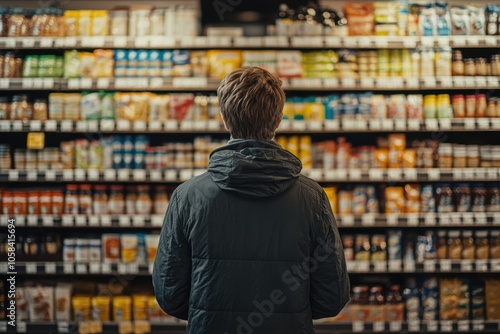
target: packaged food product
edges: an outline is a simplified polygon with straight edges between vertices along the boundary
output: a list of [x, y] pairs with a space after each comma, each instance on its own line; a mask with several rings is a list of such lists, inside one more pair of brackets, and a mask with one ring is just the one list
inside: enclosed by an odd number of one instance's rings
[[403, 321], [404, 317], [404, 307], [403, 298], [400, 293], [400, 285], [392, 285], [386, 299], [385, 312], [386, 316], [385, 321], [392, 322]]
[[439, 306], [439, 293], [438, 282], [436, 278], [432, 277], [425, 280], [422, 285], [422, 305], [423, 309], [422, 316], [422, 321], [426, 322], [431, 321], [437, 320], [440, 309]]
[[374, 3], [346, 3], [344, 7], [347, 18], [347, 23], [349, 31], [349, 36], [370, 36], [374, 34], [374, 24], [375, 20], [374, 11]]
[[385, 213], [405, 213], [405, 208], [404, 189], [401, 187], [387, 187], [385, 190], [385, 196], [386, 204]]
[[27, 321], [30, 319], [29, 314], [29, 306], [30, 302], [28, 298], [28, 294], [27, 287], [19, 286], [16, 290], [15, 294], [16, 302], [16, 316], [18, 321]]
[[366, 320], [370, 322], [385, 322], [386, 320], [385, 303], [385, 299], [382, 293], [382, 286], [375, 286], [371, 288], [369, 298], [369, 311]]
[[69, 239], [64, 239], [63, 246], [63, 261], [66, 262], [74, 262], [75, 260], [75, 251], [76, 251], [75, 247], [76, 243], [76, 239], [71, 239], [67, 238]]
[[65, 31], [65, 35], [69, 37], [74, 37], [79, 35], [79, 28], [80, 24], [79, 22], [80, 12], [76, 10], [65, 10], [64, 15]]
[[144, 321], [148, 320], [148, 296], [146, 295], [133, 295], [132, 298], [133, 320], [136, 321]]
[[108, 212], [111, 214], [122, 214], [124, 213], [125, 203], [123, 194], [123, 190], [124, 190], [123, 186], [115, 185], [114, 185], [110, 187], [111, 190], [108, 202]]
[[209, 61], [210, 66], [209, 69], [209, 74], [210, 78], [221, 79], [227, 74], [241, 67], [242, 63], [242, 56], [241, 51], [233, 50], [208, 50], [207, 54]]
[[446, 184], [439, 186], [436, 189], [436, 200], [437, 212], [443, 212], [447, 213], [452, 212], [454, 211], [453, 198], [452, 190], [450, 186]]
[[500, 259], [500, 231], [494, 230], [490, 232], [490, 258], [493, 259]]
[[107, 322], [111, 321], [111, 297], [107, 296], [96, 296], [91, 298], [92, 312], [92, 320], [96, 321]]
[[450, 259], [458, 260], [462, 258], [463, 246], [462, 240], [460, 235], [460, 231], [456, 231], [454, 230], [448, 232], [448, 255]]
[[113, 298], [113, 321], [117, 322], [126, 321], [132, 321], [132, 301], [131, 297], [125, 296], [116, 296], [114, 297]]
[[388, 168], [389, 152], [390, 151], [384, 148], [379, 148], [374, 150], [374, 160], [375, 164], [374, 168], [380, 168], [384, 169]]
[[89, 255], [89, 262], [92, 263], [100, 263], [101, 261], [101, 252], [102, 248], [100, 239], [90, 239], [89, 241], [88, 239]]
[[470, 230], [466, 230], [462, 232], [462, 246], [463, 244], [462, 253], [462, 259], [468, 259], [470, 260], [475, 259], [475, 251], [476, 253], [475, 245], [475, 241], [473, 236], [473, 232]]
[[80, 322], [91, 321], [92, 319], [91, 297], [87, 296], [75, 296], [72, 298], [72, 302], [74, 317], [75, 322]]
[[387, 253], [386, 244], [387, 246], [385, 235], [380, 234], [376, 234], [371, 236], [371, 260], [372, 262], [387, 261]]
[[368, 304], [369, 302], [369, 290], [368, 286], [362, 285], [364, 286], [354, 286], [352, 290], [353, 290], [353, 295], [350, 302], [351, 316], [351, 321], [359, 321], [363, 322], [367, 320], [369, 314], [370, 308]]
[[38, 286], [34, 287], [26, 287], [26, 293], [29, 306], [29, 319], [34, 322], [41, 321], [54, 321], [54, 288], [46, 286]]
[[89, 243], [88, 239], [76, 239], [75, 248], [75, 262], [80, 263], [88, 263], [89, 261]]
[[466, 8], [456, 7], [452, 7], [450, 10], [451, 19], [452, 25], [452, 35], [466, 35], [468, 34], [469, 26], [469, 21], [468, 12]]
[[92, 11], [90, 10], [80, 10], [79, 13], [79, 29], [78, 27], [79, 36], [92, 36]]
[[110, 50], [96, 49], [94, 52], [95, 59], [93, 72], [91, 77], [102, 78], [110, 78], [114, 76], [114, 70], [115, 64], [114, 51]]
[[438, 231], [438, 233], [436, 245], [436, 250], [437, 258], [440, 259], [447, 259], [448, 257], [448, 241], [446, 233], [446, 231]]
[[59, 322], [66, 321], [71, 321], [71, 301], [72, 285], [67, 283], [57, 283], [54, 294], [55, 300], [55, 318], [54, 320]]
[[370, 259], [370, 249], [371, 251], [370, 239], [368, 235], [367, 235], [361, 234], [363, 235], [357, 235], [355, 239], [354, 255], [355, 261], [369, 261]]
[[91, 35], [94, 36], [105, 36], [109, 35], [109, 20], [108, 11], [106, 10], [93, 10], [91, 13]]
[[470, 187], [466, 184], [462, 184], [457, 186], [454, 190], [456, 209], [457, 212], [471, 212], [471, 203], [472, 205], [471, 196], [471, 191]]
[[404, 188], [405, 194], [406, 204], [405, 202], [406, 213], [420, 213], [420, 202], [421, 204], [420, 196], [420, 192], [421, 190], [420, 185], [416, 184], [407, 184]]
[[489, 320], [496, 320], [500, 319], [500, 302], [498, 299], [498, 292], [500, 289], [500, 279], [486, 279], [485, 282], [486, 309], [486, 318]]
[[472, 212], [485, 212], [486, 210], [486, 201], [487, 191], [483, 184], [478, 184], [472, 188], [472, 197], [471, 195], [472, 204], [471, 206]]
[[342, 240], [342, 244], [344, 249], [344, 255], [347, 262], [353, 261], [354, 259], [354, 239], [352, 235], [343, 235], [341, 236]]
[[120, 261], [120, 235], [116, 234], [102, 234], [102, 245], [103, 249], [102, 251], [103, 259], [105, 263], [116, 263]]
[[348, 191], [339, 191], [338, 195], [339, 207], [339, 214], [351, 214], [352, 212], [352, 206], [353, 196], [352, 192]]
[[121, 243], [121, 261], [124, 263], [133, 263], [137, 262], [138, 248], [138, 239], [137, 235], [128, 234], [124, 234], [120, 236]]
[[159, 305], [155, 297], [151, 296], [152, 297], [148, 297], [148, 304], [147, 314], [149, 321], [153, 323], [157, 323], [161, 321], [164, 314]]
[[471, 280], [470, 285], [470, 298], [471, 320], [485, 320], [486, 316], [485, 295], [484, 282], [476, 280]]
[[440, 316], [439, 317], [440, 320], [458, 320], [458, 315], [459, 299], [461, 287], [461, 279], [440, 279], [439, 284], [439, 302], [440, 308], [439, 312]]

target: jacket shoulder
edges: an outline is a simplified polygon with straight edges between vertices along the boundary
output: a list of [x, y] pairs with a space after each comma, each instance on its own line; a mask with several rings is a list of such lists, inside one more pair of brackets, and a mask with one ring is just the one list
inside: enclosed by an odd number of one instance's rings
[[213, 182], [208, 172], [204, 172], [204, 173], [194, 177], [182, 183], [176, 188], [174, 192], [177, 196], [181, 198], [185, 196], [190, 193], [205, 189], [206, 185], [213, 184]]
[[318, 184], [318, 182], [302, 174], [301, 173], [299, 177], [297, 183], [302, 187], [306, 188], [309, 191], [313, 193], [317, 196], [321, 196], [324, 192], [323, 188]]

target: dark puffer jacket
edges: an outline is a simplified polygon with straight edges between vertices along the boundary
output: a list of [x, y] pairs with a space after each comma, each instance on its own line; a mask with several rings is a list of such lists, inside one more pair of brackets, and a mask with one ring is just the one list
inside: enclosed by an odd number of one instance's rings
[[349, 300], [349, 284], [341, 241], [329, 202], [322, 188], [314, 181], [300, 174], [302, 166], [297, 158], [272, 141], [232, 140], [227, 145], [214, 151], [211, 155], [208, 172], [184, 183], [175, 190], [166, 215], [154, 266], [153, 281], [157, 300], [164, 311], [181, 319], [189, 319], [188, 334], [301, 334], [314, 333], [312, 319], [336, 316]]

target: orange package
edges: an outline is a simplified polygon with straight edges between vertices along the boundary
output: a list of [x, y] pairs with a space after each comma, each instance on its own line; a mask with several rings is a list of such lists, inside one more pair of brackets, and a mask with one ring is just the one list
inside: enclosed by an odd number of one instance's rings
[[370, 36], [374, 35], [374, 30], [375, 26], [374, 21], [374, 3], [348, 3], [344, 6], [347, 19], [347, 23], [349, 31], [349, 35], [354, 36]]
[[385, 211], [387, 214], [394, 213], [405, 213], [405, 208], [404, 189], [401, 187], [387, 187], [385, 190], [386, 207]]

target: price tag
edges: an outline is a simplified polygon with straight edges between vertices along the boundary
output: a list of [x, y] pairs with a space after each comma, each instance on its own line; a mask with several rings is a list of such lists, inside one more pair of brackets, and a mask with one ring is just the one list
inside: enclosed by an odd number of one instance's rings
[[121, 334], [129, 334], [133, 333], [133, 326], [132, 322], [128, 321], [123, 321], [118, 323], [118, 333]]
[[436, 219], [436, 215], [433, 213], [426, 213], [424, 217], [424, 224], [427, 226], [435, 226], [437, 222]]
[[438, 120], [436, 119], [426, 119], [425, 121], [426, 129], [430, 131], [437, 131], [439, 129], [438, 124]]
[[110, 79], [108, 78], [101, 78], [97, 79], [97, 88], [100, 89], [108, 89], [110, 86]]
[[369, 272], [370, 270], [370, 262], [368, 261], [356, 261], [357, 271], [362, 272]]
[[101, 217], [100, 215], [100, 223], [102, 227], [108, 227], [112, 226], [112, 221], [110, 216], [106, 215], [102, 215]]
[[487, 81], [485, 77], [477, 77], [475, 78], [476, 82], [476, 86], [479, 88], [488, 88], [488, 86]]
[[16, 332], [19, 333], [27, 333], [27, 322], [17, 321], [16, 326]]
[[112, 272], [111, 264], [109, 263], [102, 263], [101, 266], [101, 272], [104, 274], [111, 274]]
[[[361, 180], [362, 178], [362, 171], [359, 169], [351, 169], [353, 170], [349, 170], [349, 179], [355, 181]], [[342, 177], [341, 178], [340, 169], [339, 171], [339, 179], [346, 179]]]
[[406, 88], [409, 89], [416, 89], [420, 88], [419, 79], [417, 78], [407, 78], [406, 81]]
[[151, 333], [151, 326], [150, 322], [146, 321], [135, 321], [134, 324], [134, 330], [133, 332], [137, 334], [144, 334]]
[[31, 227], [39, 225], [38, 224], [38, 217], [35, 215], [28, 215], [27, 218], [27, 226], [31, 226]]
[[482, 320], [472, 320], [472, 331], [475, 332], [480, 332], [484, 331], [485, 327], [484, 325], [484, 321]]
[[493, 272], [500, 272], [500, 260], [496, 259], [492, 259], [490, 263], [491, 267], [490, 271]]
[[402, 170], [400, 169], [388, 169], [387, 174], [388, 172], [388, 181], [398, 181], [402, 179]]
[[411, 168], [409, 169], [405, 169], [403, 170], [404, 174], [404, 179], [408, 181], [416, 181], [418, 178], [418, 173], [417, 169]]
[[486, 177], [487, 179], [496, 180], [498, 177], [498, 172], [499, 170], [495, 168], [489, 168], [487, 169], [486, 170]]
[[82, 275], [83, 275], [87, 274], [88, 270], [87, 272], [87, 266], [84, 264], [77, 264], [76, 269], [76, 273]]
[[420, 41], [422, 46], [424, 47], [431, 48], [434, 46], [434, 39], [435, 38], [431, 37], [423, 36], [425, 37], [421, 37]]
[[151, 181], [161, 181], [162, 179], [162, 174], [160, 170], [151, 170], [150, 173], [150, 177]]
[[456, 88], [464, 88], [465, 86], [465, 78], [463, 77], [457, 76], [459, 77], [453, 77], [453, 81], [455, 89]]
[[130, 170], [126, 169], [119, 169], [117, 175], [119, 176], [117, 176], [119, 181], [128, 181], [130, 177]]
[[398, 214], [387, 214], [386, 216], [386, 220], [387, 226], [398, 226], [399, 224], [398, 218]]
[[462, 36], [454, 36], [452, 40], [453, 46], [465, 46], [466, 44], [466, 38], [465, 38]]
[[449, 37], [437, 37], [437, 42], [440, 47], [444, 47], [445, 48], [449, 46], [450, 42], [450, 41]]
[[384, 261], [378, 261], [374, 262], [374, 271], [377, 272], [383, 272], [387, 271], [387, 263]]
[[440, 83], [440, 87], [443, 88], [452, 88], [453, 86], [453, 82], [452, 77], [440, 77], [439, 79]]
[[131, 226], [131, 222], [129, 217], [127, 216], [120, 216], [119, 219], [119, 223], [120, 227], [129, 227]]
[[427, 169], [428, 180], [429, 179], [431, 181], [439, 181], [441, 177], [440, 170], [438, 169]]
[[[360, 83], [361, 87], [371, 89], [373, 89], [374, 85], [374, 79], [372, 78], [367, 78], [365, 77], [360, 79]], [[377, 82], [378, 84], [378, 81]]]
[[339, 85], [339, 82], [337, 78], [326, 78], [324, 79], [323, 80], [323, 87], [326, 88], [333, 88], [337, 89]]
[[43, 79], [41, 78], [34, 78], [33, 81], [33, 87], [36, 88], [40, 89], [43, 88]]
[[52, 216], [42, 216], [42, 225], [45, 227], [50, 227], [54, 226], [54, 221]]
[[98, 263], [90, 263], [89, 266], [89, 273], [92, 274], [99, 274], [100, 272], [100, 264]]
[[3, 132], [10, 132], [11, 128], [11, 123], [10, 121], [0, 120], [0, 131]]
[[482, 213], [478, 212], [474, 214], [475, 222], [476, 225], [486, 225], [487, 223], [487, 217], [486, 213]]
[[443, 130], [450, 130], [452, 127], [451, 119], [441, 119], [439, 120], [440, 128]]
[[0, 78], [0, 89], [9, 89], [10, 87], [10, 79], [4, 78]]
[[356, 87], [356, 80], [353, 78], [342, 78], [341, 80], [341, 84], [343, 88], [352, 88]]
[[127, 37], [123, 36], [116, 36], [115, 38], [114, 36], [112, 40], [114, 47], [119, 48], [123, 48], [127, 46], [128, 41]]
[[70, 169], [67, 169], [63, 170], [63, 180], [66, 181], [73, 181], [74, 177], [74, 171]]
[[383, 130], [389, 130], [389, 131], [394, 129], [394, 121], [391, 119], [382, 119], [382, 126]]
[[310, 121], [308, 122], [307, 123], [307, 127], [312, 131], [321, 131], [323, 123], [319, 121]]
[[53, 89], [54, 87], [54, 79], [52, 78], [44, 78], [43, 81], [43, 88], [48, 89]]
[[368, 130], [368, 125], [366, 120], [358, 120], [355, 124], [356, 129], [359, 130]]
[[219, 120], [209, 120], [208, 123], [208, 129], [212, 131], [216, 131], [220, 129], [220, 126], [221, 124]]
[[342, 41], [343, 42], [343, 46], [347, 48], [353, 48], [357, 47], [358, 42], [356, 38], [350, 37], [344, 37]]
[[144, 227], [145, 225], [145, 217], [140, 215], [136, 216], [134, 214], [133, 219], [133, 225], [136, 227]]
[[451, 223], [451, 218], [449, 214], [445, 214], [441, 213], [439, 217], [439, 224], [442, 226], [449, 226]]
[[27, 274], [36, 274], [37, 272], [37, 267], [36, 263], [26, 263], [25, 268]]
[[47, 38], [43, 37], [45, 38], [40, 38], [40, 47], [43, 48], [52, 48], [54, 43], [54, 40], [51, 38]]
[[115, 122], [112, 120], [101, 120], [100, 123], [100, 127], [101, 131], [113, 131], [115, 128]]
[[62, 121], [60, 125], [60, 130], [63, 132], [72, 132], [73, 130], [73, 123], [72, 121], [64, 120], [66, 121]]
[[407, 217], [407, 225], [410, 227], [415, 227], [419, 225], [419, 215], [417, 214], [408, 214]]
[[127, 273], [130, 274], [136, 275], [139, 274], [139, 268], [138, 264], [129, 264], [127, 269]]
[[376, 181], [383, 180], [384, 176], [384, 170], [382, 169], [370, 169], [368, 172], [369, 181], [370, 180]]
[[74, 179], [77, 181], [84, 181], [86, 178], [86, 171], [82, 169], [78, 169], [74, 170]]
[[182, 120], [184, 121], [180, 122], [180, 126], [181, 130], [185, 130], [184, 131], [188, 130], [192, 130], [193, 128], [193, 121], [189, 120]]
[[99, 171], [96, 169], [91, 169], [87, 170], [87, 177], [89, 181], [95, 181], [99, 180], [100, 174], [99, 176]]
[[164, 128], [167, 130], [177, 130], [178, 128], [178, 123], [175, 121], [166, 121], [164, 124]]
[[34, 82], [33, 78], [23, 78], [21, 82], [22, 82], [22, 88], [26, 89], [30, 89], [33, 88], [34, 84]]
[[452, 332], [453, 330], [453, 322], [451, 321], [442, 321], [441, 320], [440, 325], [441, 332]]
[[340, 220], [341, 224], [341, 225], [345, 227], [354, 226], [354, 216], [350, 215], [342, 215]]
[[19, 171], [17, 170], [9, 170], [8, 175], [8, 180], [11, 181], [18, 181], [19, 179]]
[[414, 272], [415, 270], [415, 261], [405, 261], [403, 267], [405, 272]]
[[427, 88], [436, 88], [436, 78], [432, 77], [424, 77], [423, 80], [424, 86]]
[[129, 131], [131, 127], [131, 125], [130, 121], [121, 119], [123, 120], [117, 120], [117, 130], [120, 131]]
[[291, 123], [292, 125], [292, 129], [296, 130], [297, 131], [305, 131], [306, 129], [306, 122], [304, 121], [296, 120]]
[[362, 226], [370, 227], [375, 225], [375, 216], [372, 214], [364, 214], [362, 217], [361, 222]]
[[394, 260], [389, 260], [388, 265], [388, 270], [390, 271], [397, 272], [401, 271], [402, 265], [402, 261], [398, 259]]
[[73, 216], [69, 215], [63, 215], [62, 218], [62, 226], [65, 227], [72, 227], [74, 223], [73, 220]]
[[342, 122], [342, 126], [343, 130], [348, 130], [346, 131], [353, 130], [355, 127], [355, 121], [352, 119], [343, 119]]
[[395, 130], [400, 131], [405, 131], [407, 127], [406, 124], [406, 120], [404, 119], [397, 119], [394, 121], [395, 129]]
[[50, 275], [52, 274], [56, 274], [57, 270], [57, 265], [55, 263], [49, 262], [47, 263], [45, 263], [45, 273]]
[[116, 171], [111, 169], [106, 169], [104, 173], [104, 180], [108, 181], [112, 181], [116, 180]]
[[500, 213], [493, 213], [492, 215], [493, 221], [493, 225], [500, 225]]
[[339, 169], [335, 172], [337, 172], [337, 179], [340, 180], [347, 180], [347, 170], [341, 169]]
[[485, 129], [490, 129], [490, 124], [489, 119], [485, 118], [479, 118], [478, 117], [477, 122], [479, 128], [484, 130]]
[[470, 88], [471, 87], [475, 87], [476, 83], [476, 81], [474, 77], [465, 77], [465, 86]]
[[153, 215], [151, 219], [151, 223], [152, 227], [162, 227], [163, 223], [163, 216], [159, 215]]
[[476, 128], [476, 126], [475, 119], [471, 118], [465, 118], [464, 121], [464, 125], [465, 129], [472, 130]]
[[162, 129], [162, 124], [163, 123], [155, 121], [157, 122], [150, 122], [148, 123], [148, 127], [149, 131], [151, 131], [160, 132]]
[[471, 36], [466, 36], [468, 37], [463, 39], [466, 40], [467, 45], [472, 46], [478, 46], [479, 44], [479, 36], [469, 35]]
[[488, 261], [486, 260], [475, 260], [475, 270], [478, 272], [487, 272], [488, 270]]
[[117, 271], [118, 269], [118, 274], [120, 274], [124, 275], [128, 273], [128, 266], [124, 264], [120, 264], [122, 263], [118, 264]]
[[488, 88], [495, 88], [499, 87], [500, 83], [500, 82], [497, 76], [491, 76], [487, 78], [488, 80]]
[[452, 270], [452, 264], [451, 260], [447, 259], [443, 259], [442, 261], [441, 259], [439, 263], [440, 267], [440, 271], [443, 272], [448, 272]]
[[173, 78], [173, 87], [176, 88], [194, 88], [192, 89], [204, 88], [208, 87], [208, 82], [207, 78], [197, 77], [199, 78]]
[[86, 216], [82, 215], [79, 215], [75, 217], [75, 226], [79, 227], [83, 227], [87, 226], [87, 220]]
[[90, 322], [89, 323], [89, 327], [90, 333], [101, 333], [103, 332], [102, 327], [102, 322], [98, 321], [92, 321]]
[[165, 179], [170, 181], [174, 181], [178, 179], [178, 175], [176, 170], [167, 170], [165, 173]]
[[145, 181], [146, 179], [146, 171], [144, 170], [133, 170], [133, 180], [136, 181]]
[[425, 260], [424, 263], [424, 271], [427, 272], [434, 272], [436, 269], [436, 264], [435, 260]]
[[324, 122], [325, 128], [325, 130], [332, 131], [338, 131], [340, 127], [339, 126], [339, 122], [336, 120], [327, 120]]
[[401, 332], [402, 328], [402, 322], [400, 321], [391, 321], [393, 322], [389, 322], [389, 331], [392, 332]]
[[38, 173], [35, 169], [35, 171], [28, 171], [26, 176], [26, 180], [29, 181], [36, 181], [38, 178]]
[[463, 180], [463, 170], [461, 169], [453, 169], [452, 171], [454, 181], [455, 180]]
[[73, 274], [74, 272], [74, 265], [71, 263], [65, 263], [63, 267], [63, 270], [64, 274]]
[[88, 226], [91, 227], [96, 227], [100, 226], [99, 221], [99, 216], [88, 216]]
[[68, 79], [67, 83], [68, 89], [73, 90], [81, 89], [80, 88], [80, 81], [79, 79], [71, 78], [72, 79]]
[[373, 322], [373, 331], [376, 332], [384, 332], [385, 330], [385, 322], [381, 321], [376, 321], [378, 322]]
[[474, 214], [472, 213], [462, 213], [462, 221], [463, 225], [473, 225], [474, 223]]
[[205, 121], [193, 121], [193, 128], [196, 130], [206, 130], [207, 124], [207, 122]]

